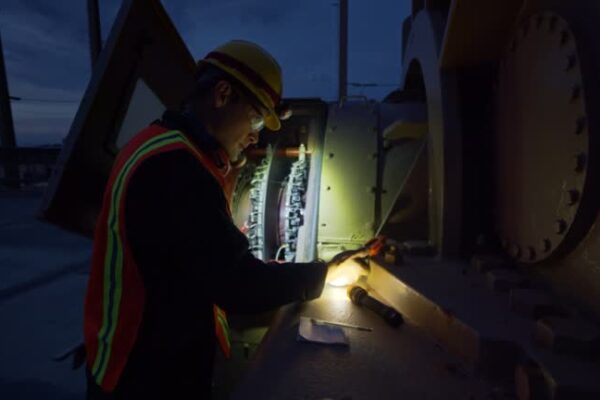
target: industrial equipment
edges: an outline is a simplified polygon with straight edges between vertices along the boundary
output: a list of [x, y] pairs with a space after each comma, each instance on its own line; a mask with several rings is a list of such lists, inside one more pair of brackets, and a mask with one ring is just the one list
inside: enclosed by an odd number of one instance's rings
[[[597, 33], [600, 11], [597, 1], [521, 0], [412, 0], [412, 13], [403, 22], [401, 87], [382, 102], [347, 96], [331, 104], [318, 99], [287, 99], [295, 113], [278, 134], [265, 133], [256, 147], [248, 150], [248, 164], [234, 173], [233, 215], [237, 225], [248, 235], [255, 256], [266, 260], [307, 261], [317, 258], [329, 259], [342, 251], [357, 249], [377, 234], [387, 235], [406, 256], [406, 263], [400, 267], [402, 256], [374, 260], [368, 282], [382, 297], [478, 374], [515, 385], [519, 398], [598, 398], [600, 389], [593, 381], [597, 363], [582, 364], [581, 357], [597, 358], [600, 333], [594, 321], [600, 314], [600, 253], [598, 135], [600, 124], [600, 41]], [[46, 220], [85, 235], [92, 233], [110, 167], [118, 148], [132, 135], [180, 100], [193, 81], [194, 61], [158, 1], [125, 1], [91, 80], [64, 147], [41, 212]], [[277, 372], [279, 364], [263, 360], [262, 371]], [[245, 390], [268, 390], [249, 383]], [[274, 332], [268, 345], [278, 347]], [[573, 326], [592, 326], [585, 333]]]

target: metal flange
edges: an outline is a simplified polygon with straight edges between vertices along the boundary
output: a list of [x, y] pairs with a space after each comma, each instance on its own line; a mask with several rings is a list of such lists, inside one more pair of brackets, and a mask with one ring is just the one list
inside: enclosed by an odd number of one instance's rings
[[[585, 90], [580, 69], [578, 51], [574, 35], [566, 21], [554, 13], [545, 12], [532, 15], [522, 21], [515, 32], [499, 65], [497, 90], [495, 100], [496, 225], [499, 235], [513, 246], [507, 249], [510, 256], [524, 263], [535, 263], [572, 250], [585, 232], [571, 229], [579, 214], [587, 175], [590, 148], [585, 99]], [[528, 250], [515, 252], [516, 248]]]

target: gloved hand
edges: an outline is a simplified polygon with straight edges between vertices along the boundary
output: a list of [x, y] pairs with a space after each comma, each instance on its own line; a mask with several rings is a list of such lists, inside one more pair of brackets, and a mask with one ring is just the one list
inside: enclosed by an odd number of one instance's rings
[[351, 285], [357, 282], [361, 276], [365, 276], [369, 273], [368, 254], [367, 252], [358, 252], [340, 262], [337, 261], [337, 256], [333, 258], [331, 262], [328, 263], [328, 270], [326, 278], [326, 283], [332, 286], [341, 287]]
[[369, 270], [369, 257], [375, 256], [384, 248], [386, 241], [385, 236], [377, 236], [370, 240], [361, 247], [357, 249], [342, 252], [333, 257], [328, 264], [329, 268], [325, 282], [333, 286], [347, 286], [356, 282], [360, 277], [368, 274]]

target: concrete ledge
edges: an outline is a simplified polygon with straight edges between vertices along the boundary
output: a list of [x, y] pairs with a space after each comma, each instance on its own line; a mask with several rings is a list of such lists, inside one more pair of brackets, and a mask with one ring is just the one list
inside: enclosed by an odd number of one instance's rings
[[[430, 259], [410, 259], [402, 266], [386, 265], [381, 258], [371, 262], [371, 272], [367, 284], [386, 301], [424, 330], [452, 354], [460, 358], [467, 366], [488, 377], [516, 383], [516, 392], [535, 394], [549, 394], [551, 399], [600, 398], [600, 382], [596, 379], [600, 372], [600, 367], [596, 364], [582, 361], [569, 355], [554, 351], [559, 343], [561, 347], [596, 346], [597, 329], [578, 338], [570, 329], [580, 332], [580, 328], [562, 328], [555, 323], [552, 328], [535, 320], [541, 316], [554, 315], [564, 308], [547, 294], [529, 289], [513, 288], [510, 293], [496, 291], [490, 286], [486, 268], [468, 270], [463, 263], [441, 262]], [[511, 271], [511, 280], [517, 284], [524, 278]], [[538, 345], [540, 341], [547, 343], [545, 348]], [[554, 348], [549, 349], [549, 342]]]
[[[500, 377], [513, 374], [515, 365], [521, 352], [519, 345], [507, 335], [501, 333], [509, 328], [503, 326], [502, 321], [506, 319], [508, 310], [496, 320], [494, 314], [498, 315], [499, 307], [502, 300], [494, 297], [485, 287], [485, 282], [481, 283], [479, 288], [463, 287], [459, 284], [469, 282], [459, 274], [458, 269], [446, 264], [428, 265], [407, 265], [400, 267], [392, 267], [395, 273], [391, 273], [391, 268], [380, 263], [372, 263], [368, 284], [383, 298], [408, 318], [423, 329], [451, 353], [464, 361], [468, 367], [478, 370], [489, 376]], [[478, 300], [491, 303], [492, 314], [483, 317], [481, 313], [486, 313], [485, 307], [478, 307]], [[519, 326], [526, 325], [532, 332], [534, 323], [519, 320]], [[484, 330], [474, 322], [479, 319], [489, 326]], [[471, 323], [467, 314], [471, 314]]]

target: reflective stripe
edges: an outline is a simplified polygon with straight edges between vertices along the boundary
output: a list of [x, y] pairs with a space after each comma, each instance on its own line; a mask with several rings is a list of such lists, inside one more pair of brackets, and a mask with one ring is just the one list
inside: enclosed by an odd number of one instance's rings
[[230, 356], [230, 351], [231, 347], [230, 340], [230, 331], [228, 323], [225, 312], [217, 306], [215, 304], [214, 306], [215, 332], [220, 346], [223, 353], [227, 358]]
[[138, 148], [122, 167], [112, 188], [112, 198], [108, 220], [107, 241], [107, 248], [104, 269], [104, 285], [103, 322], [102, 327], [98, 334], [98, 352], [91, 372], [99, 383], [103, 380], [110, 359], [113, 340], [119, 316], [119, 308], [122, 290], [123, 257], [124, 253], [119, 228], [119, 214], [124, 186], [123, 184], [136, 163], [145, 155], [162, 147], [179, 142], [192, 146], [187, 139], [179, 131], [169, 131], [155, 137]]
[[230, 346], [230, 342], [228, 332], [229, 334], [229, 329], [227, 319], [223, 316], [219, 315], [218, 320], [218, 322], [223, 330], [221, 337], [223, 339], [227, 342], [228, 347]]
[[[112, 354], [112, 347], [118, 323], [123, 286], [122, 282], [125, 250], [122, 241], [119, 221], [125, 188], [125, 183], [142, 158], [150, 153], [155, 152], [166, 146], [178, 143], [184, 144], [189, 151], [204, 165], [215, 178], [222, 185], [221, 179], [214, 170], [204, 163], [205, 156], [199, 151], [195, 147], [184, 134], [178, 131], [169, 131], [150, 138], [141, 145], [135, 151], [125, 162], [119, 170], [112, 186], [107, 224], [106, 251], [104, 259], [103, 298], [102, 326], [97, 335], [98, 339], [98, 348], [92, 369], [92, 373], [97, 383], [101, 385], [105, 377]], [[225, 313], [215, 306], [215, 319], [219, 341], [222, 350], [228, 356], [230, 351], [229, 328]]]

